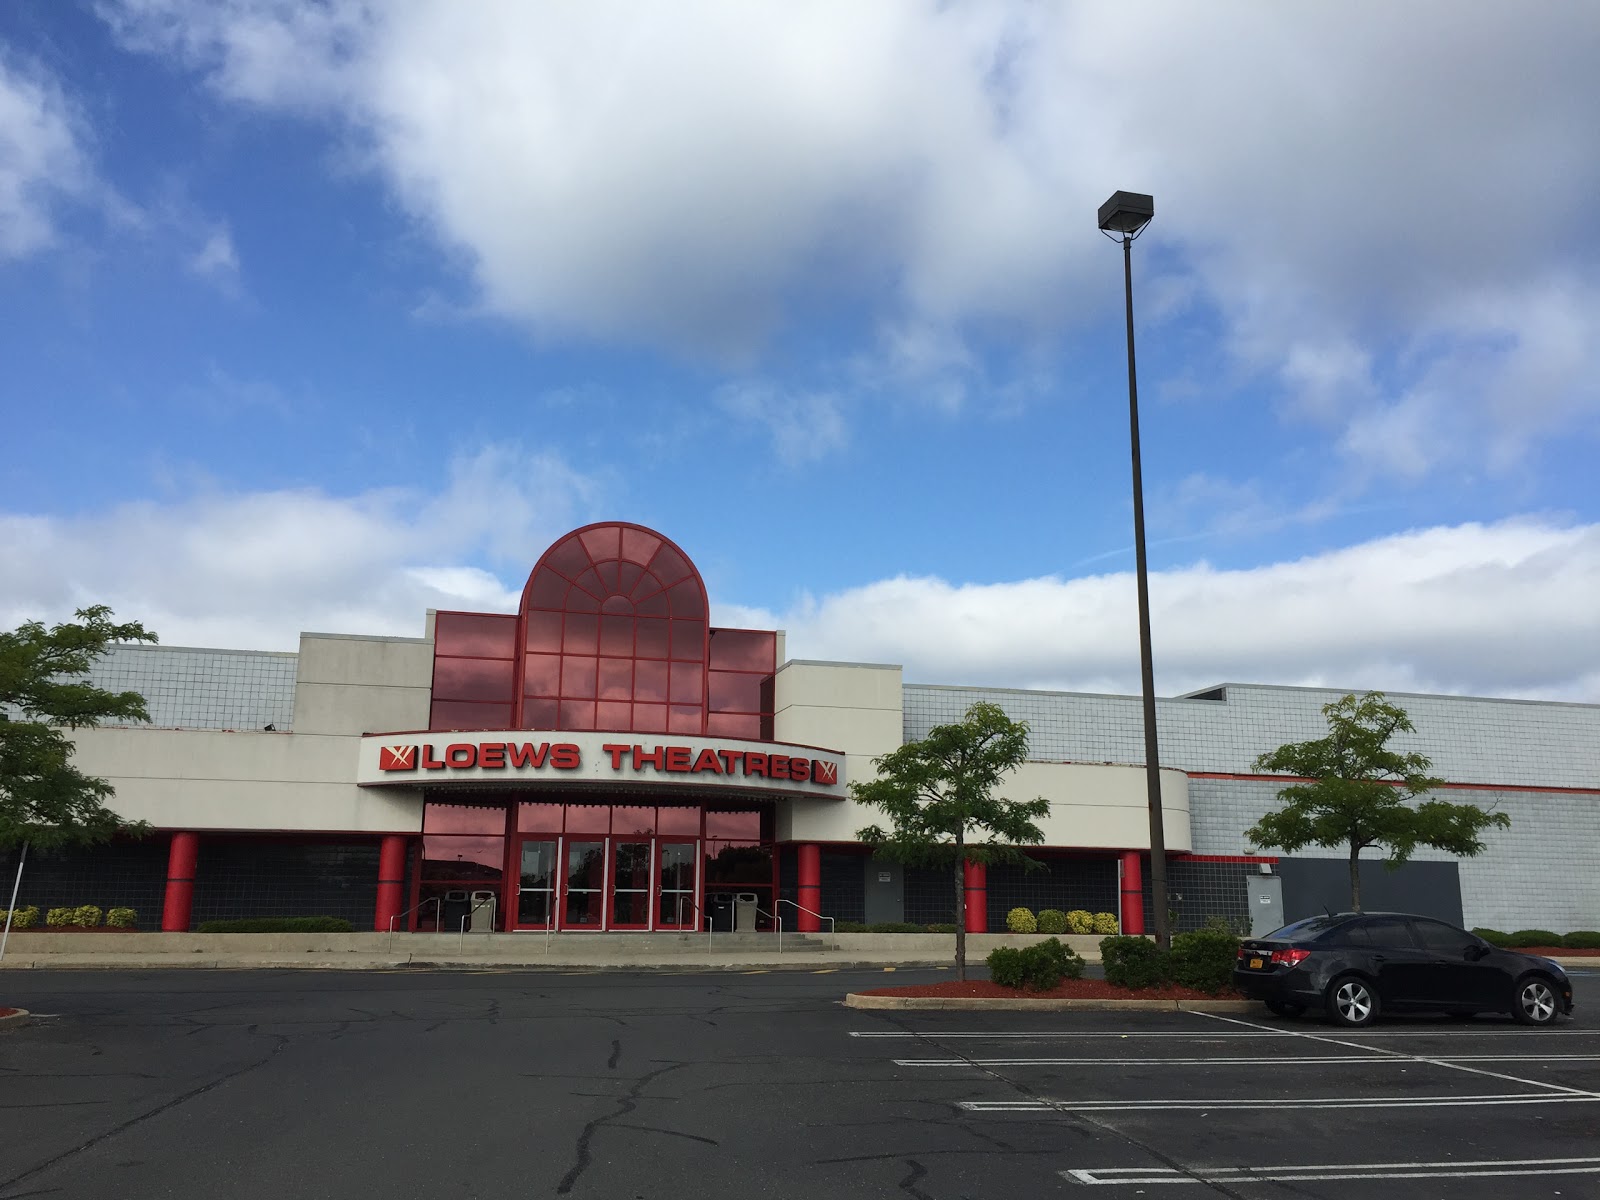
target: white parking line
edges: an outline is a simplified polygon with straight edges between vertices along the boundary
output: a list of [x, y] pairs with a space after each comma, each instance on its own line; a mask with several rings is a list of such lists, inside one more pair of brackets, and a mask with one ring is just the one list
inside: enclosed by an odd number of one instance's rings
[[1226, 1056], [1190, 1057], [1044, 1058], [984, 1058], [892, 1059], [893, 1065], [911, 1067], [1085, 1066], [1198, 1065], [1216, 1066], [1239, 1065], [1371, 1064], [1385, 1063], [1403, 1066], [1416, 1063], [1505, 1062], [1581, 1062], [1600, 1061], [1600, 1054], [1552, 1055], [1440, 1055], [1422, 1059], [1386, 1053], [1375, 1055], [1360, 1055], [1237, 1057]]
[[959, 1101], [957, 1107], [970, 1112], [1052, 1112], [1063, 1113], [1108, 1112], [1223, 1111], [1310, 1109], [1362, 1109], [1550, 1105], [1600, 1102], [1600, 1094], [1586, 1093], [1561, 1095], [1516, 1093], [1512, 1094], [1452, 1095], [1406, 1097], [1371, 1097], [1236, 1099], [1103, 1101], [1069, 1101], [1048, 1099], [1005, 1101]]
[[1083, 1168], [1060, 1171], [1061, 1176], [1080, 1184], [1093, 1185], [1199, 1184], [1380, 1179], [1466, 1178], [1547, 1175], [1600, 1174], [1600, 1158], [1558, 1158], [1547, 1159], [1361, 1164], [1337, 1164], [1266, 1167], [1171, 1168]]

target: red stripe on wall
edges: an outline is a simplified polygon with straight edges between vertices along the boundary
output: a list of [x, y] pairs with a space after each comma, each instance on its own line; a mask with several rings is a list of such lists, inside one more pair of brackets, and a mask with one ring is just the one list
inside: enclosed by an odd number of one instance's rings
[[[1600, 792], [1593, 788], [1503, 784], [1445, 782], [1440, 790], [1479, 790], [1590, 795], [1600, 797]], [[1219, 779], [1278, 782], [1287, 784], [1315, 782], [1313, 778], [1278, 775], [1189, 771], [1184, 773], [1191, 779]], [[1398, 786], [1398, 781], [1382, 780], [1376, 781]]]
[[1205, 855], [1183, 852], [1170, 855], [1173, 860], [1199, 862], [1230, 863], [1264, 863], [1275, 864], [1280, 860], [1275, 856], [1215, 855]]

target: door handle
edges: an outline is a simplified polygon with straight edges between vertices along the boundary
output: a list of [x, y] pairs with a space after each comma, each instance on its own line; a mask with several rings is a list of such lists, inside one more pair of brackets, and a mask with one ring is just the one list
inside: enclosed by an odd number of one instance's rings
[[1375, 963], [1381, 964], [1387, 961], [1386, 956], [1376, 955], [1372, 958]]

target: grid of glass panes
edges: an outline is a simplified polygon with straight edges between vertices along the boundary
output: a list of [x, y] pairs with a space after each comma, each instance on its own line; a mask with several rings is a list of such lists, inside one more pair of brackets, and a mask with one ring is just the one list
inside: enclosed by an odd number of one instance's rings
[[436, 730], [465, 729], [501, 729], [513, 727], [516, 693], [515, 683], [517, 616], [440, 611], [435, 617], [435, 652], [429, 729]]

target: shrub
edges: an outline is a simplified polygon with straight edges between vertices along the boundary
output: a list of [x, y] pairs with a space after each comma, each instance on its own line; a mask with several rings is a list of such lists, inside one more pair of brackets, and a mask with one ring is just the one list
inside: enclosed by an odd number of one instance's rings
[[306, 917], [271, 917], [204, 921], [198, 927], [198, 933], [250, 933], [317, 932], [346, 933], [353, 931], [351, 922], [344, 919], [325, 916], [310, 916]]
[[1084, 910], [1071, 910], [1066, 915], [1068, 929], [1075, 934], [1084, 935], [1093, 933], [1094, 920], [1093, 915]]
[[1120, 928], [1117, 915], [1107, 912], [1093, 914], [1091, 933], [1102, 935], [1118, 935]]
[[136, 910], [126, 907], [113, 907], [106, 912], [106, 926], [113, 928], [136, 928], [137, 918]]
[[48, 927], [61, 928], [68, 927], [76, 924], [77, 908], [58, 907], [48, 910], [46, 917], [46, 923]]
[[1506, 943], [1509, 948], [1550, 947], [1562, 945], [1562, 936], [1551, 931], [1536, 929], [1526, 929], [1510, 933]]
[[1600, 949], [1600, 931], [1572, 931], [1563, 936], [1561, 945], [1568, 948], [1585, 949]]
[[1474, 935], [1491, 944], [1498, 947], [1506, 947], [1509, 943], [1510, 935], [1494, 929], [1479, 927], [1471, 931]]
[[1229, 930], [1207, 928], [1197, 931], [1179, 934], [1173, 937], [1169, 963], [1171, 980], [1177, 984], [1214, 994], [1229, 986], [1240, 942]]
[[1025, 907], [1016, 907], [1009, 911], [1006, 918], [1007, 928], [1013, 933], [1033, 933], [1037, 931], [1037, 921], [1033, 913]]
[[925, 932], [943, 934], [955, 934], [957, 931], [956, 923], [938, 923], [926, 925], [923, 929]]
[[[10, 910], [11, 925], [13, 929], [26, 929], [35, 926], [38, 922], [40, 913], [38, 907], [30, 905], [20, 909]], [[0, 910], [0, 925], [5, 921], [5, 913]]]
[[72, 923], [80, 927], [93, 928], [100, 926], [102, 919], [102, 909], [95, 905], [82, 905], [75, 910], [76, 916]]
[[1080, 978], [1084, 969], [1084, 960], [1057, 938], [1052, 937], [1035, 945], [1018, 948], [1000, 947], [991, 952], [987, 959], [992, 981], [1003, 986], [1038, 991], [1050, 990], [1060, 984], [1063, 978]]
[[1059, 910], [1051, 909], [1044, 909], [1039, 912], [1037, 919], [1037, 928], [1040, 933], [1055, 935], [1067, 932], [1069, 925], [1068, 915]]
[[1099, 943], [1106, 980], [1114, 985], [1130, 988], [1155, 987], [1167, 981], [1170, 969], [1169, 954], [1147, 938], [1131, 936], [1108, 936]]

